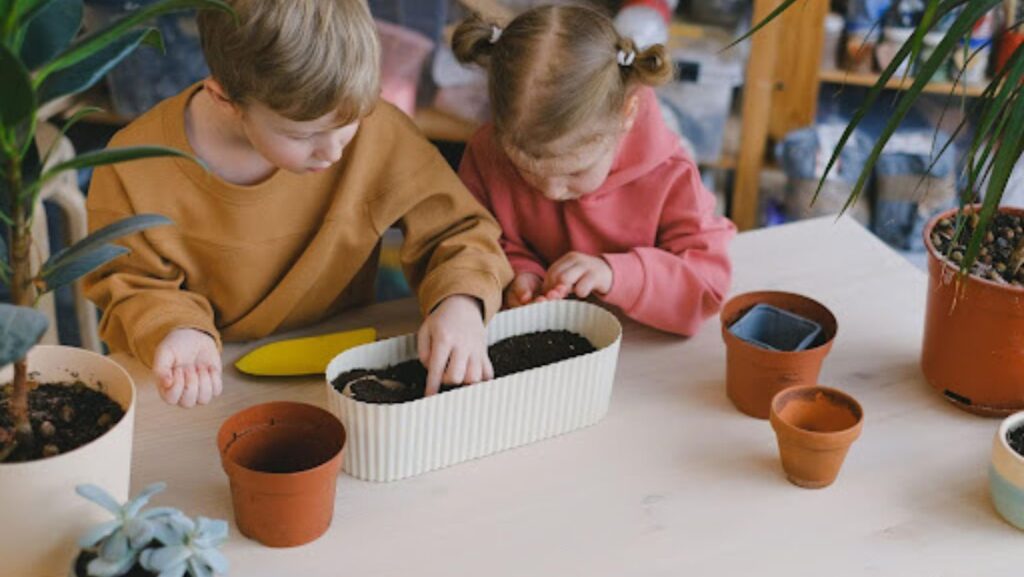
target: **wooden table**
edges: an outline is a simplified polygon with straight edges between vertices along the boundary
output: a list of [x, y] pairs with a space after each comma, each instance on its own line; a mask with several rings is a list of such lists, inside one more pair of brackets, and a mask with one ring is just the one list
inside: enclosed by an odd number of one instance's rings
[[[798, 489], [784, 480], [770, 424], [741, 415], [728, 401], [724, 389], [724, 351], [717, 320], [710, 320], [696, 337], [685, 341], [627, 322], [611, 410], [599, 425], [558, 438], [392, 484], [376, 484], [340, 477], [333, 526], [320, 540], [298, 549], [272, 550], [243, 538], [234, 526], [225, 551], [232, 561], [232, 576], [575, 576], [779, 575], [786, 567], [795, 575], [961, 575], [973, 577], [1016, 574], [1024, 564], [1022, 535], [999, 518], [989, 502], [986, 479], [990, 443], [998, 422], [970, 416], [950, 406], [924, 383], [918, 365], [927, 277], [850, 220], [820, 219], [741, 235], [733, 245], [736, 292], [758, 289], [786, 289], [814, 296], [833, 310], [840, 324], [837, 340], [824, 366], [821, 382], [844, 389], [859, 398], [867, 414], [862, 438], [853, 446], [836, 485], [820, 491]], [[163, 479], [170, 487], [155, 503], [179, 506], [189, 514], [232, 519], [229, 490], [213, 441], [220, 422], [238, 409], [275, 398], [323, 403], [323, 384], [317, 379], [257, 381], [227, 370], [224, 395], [212, 405], [187, 411], [163, 405], [142, 366], [125, 358], [140, 387], [132, 489]], [[318, 331], [375, 324], [385, 336], [414, 330], [417, 320], [412, 301], [381, 304], [340, 318]], [[228, 365], [252, 345], [226, 348]]]

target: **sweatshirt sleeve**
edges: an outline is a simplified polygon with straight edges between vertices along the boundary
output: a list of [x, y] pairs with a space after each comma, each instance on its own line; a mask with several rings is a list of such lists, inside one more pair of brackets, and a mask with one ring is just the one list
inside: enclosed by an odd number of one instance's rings
[[409, 187], [391, 198], [410, 198], [411, 202], [404, 210], [399, 222], [404, 234], [400, 255], [405, 273], [418, 295], [422, 314], [426, 316], [443, 300], [451, 295], [460, 294], [476, 297], [483, 303], [485, 323], [500, 309], [504, 287], [511, 281], [512, 271], [499, 243], [500, 229], [492, 216], [466, 189], [444, 159], [438, 154], [432, 154], [431, 158], [415, 171], [415, 178], [400, 179]]
[[604, 297], [605, 301], [622, 309], [625, 314], [637, 321], [659, 329], [686, 336], [695, 334], [703, 322], [718, 311], [731, 283], [731, 266], [726, 247], [735, 234], [735, 227], [728, 219], [714, 215], [715, 199], [703, 186], [696, 168], [688, 162], [683, 172], [674, 180], [662, 208], [655, 247], [638, 247], [627, 252], [602, 255], [613, 270], [613, 287]]
[[[127, 351], [151, 368], [156, 348], [168, 333], [177, 328], [193, 328], [210, 334], [221, 347], [220, 335], [215, 326], [213, 308], [205, 297], [183, 289], [185, 276], [181, 268], [161, 254], [146, 231], [124, 237], [116, 243], [130, 249], [130, 253], [116, 259], [85, 277], [84, 286], [87, 295], [102, 311], [100, 326], [101, 337], [113, 351]], [[115, 169], [101, 166], [94, 171], [87, 201], [89, 229], [93, 231], [136, 214]]]
[[[520, 231], [512, 227], [501, 226], [500, 245], [508, 259], [515, 274], [526, 273], [533, 273], [543, 278], [546, 273], [546, 269], [541, 258], [528, 246], [521, 236]], [[487, 189], [478, 163], [475, 156], [472, 142], [467, 147], [459, 167], [459, 177], [476, 199], [492, 214], [496, 214]]]

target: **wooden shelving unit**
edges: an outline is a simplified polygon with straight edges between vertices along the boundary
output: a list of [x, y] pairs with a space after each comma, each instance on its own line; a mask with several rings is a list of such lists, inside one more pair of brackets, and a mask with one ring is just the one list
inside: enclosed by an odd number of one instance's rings
[[[853, 73], [841, 70], [821, 70], [818, 77], [821, 82], [849, 86], [871, 87], [880, 79], [878, 74]], [[931, 94], [978, 97], [984, 92], [984, 86], [950, 83], [952, 82], [934, 82], [926, 85], [924, 92]], [[895, 90], [907, 90], [913, 83], [913, 77], [904, 78], [892, 78], [885, 87]]]

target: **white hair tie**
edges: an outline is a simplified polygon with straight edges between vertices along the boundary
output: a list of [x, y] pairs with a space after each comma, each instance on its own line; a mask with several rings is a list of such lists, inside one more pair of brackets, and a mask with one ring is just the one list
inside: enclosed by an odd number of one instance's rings
[[636, 56], [636, 52], [631, 50], [627, 52], [627, 51], [620, 49], [617, 54], [617, 62], [619, 66], [627, 67], [632, 65], [634, 63]]
[[491, 25], [491, 34], [489, 40], [490, 44], [495, 44], [501, 38], [503, 31], [500, 27], [496, 25]]

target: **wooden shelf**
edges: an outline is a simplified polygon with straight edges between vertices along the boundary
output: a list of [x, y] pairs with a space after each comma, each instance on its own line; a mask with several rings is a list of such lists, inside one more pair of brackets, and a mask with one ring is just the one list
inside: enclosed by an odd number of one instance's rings
[[[879, 75], [872, 73], [856, 73], [839, 70], [821, 70], [818, 78], [822, 82], [851, 86], [871, 87], [879, 80]], [[954, 84], [950, 82], [936, 82], [928, 84], [923, 91], [930, 94], [962, 96], [975, 97], [980, 96], [985, 89], [985, 85], [976, 85]], [[887, 84], [887, 88], [895, 90], [905, 90], [912, 86], [913, 78], [905, 78], [900, 77], [891, 79]]]

